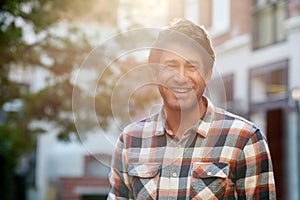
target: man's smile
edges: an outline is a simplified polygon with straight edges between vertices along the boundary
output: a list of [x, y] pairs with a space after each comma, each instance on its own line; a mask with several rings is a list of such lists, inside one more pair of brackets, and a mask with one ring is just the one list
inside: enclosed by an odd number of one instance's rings
[[191, 91], [193, 89], [189, 87], [190, 88], [185, 88], [173, 87], [169, 87], [169, 90], [170, 88], [173, 92], [178, 93], [187, 93]]

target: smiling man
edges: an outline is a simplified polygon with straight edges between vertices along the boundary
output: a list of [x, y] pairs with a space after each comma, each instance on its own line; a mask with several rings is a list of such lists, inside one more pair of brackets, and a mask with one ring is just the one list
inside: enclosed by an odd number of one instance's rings
[[211, 77], [215, 56], [208, 34], [204, 28], [184, 19], [177, 19], [171, 23], [169, 27], [161, 31], [149, 54], [149, 63], [152, 67], [154, 80], [157, 85], [164, 103], [160, 112], [150, 117], [130, 125], [125, 128], [118, 141], [113, 157], [110, 178], [110, 191], [108, 199], [275, 199], [275, 186], [270, 155], [266, 140], [264, 136], [256, 125], [240, 117], [214, 106], [208, 98], [202, 95]]

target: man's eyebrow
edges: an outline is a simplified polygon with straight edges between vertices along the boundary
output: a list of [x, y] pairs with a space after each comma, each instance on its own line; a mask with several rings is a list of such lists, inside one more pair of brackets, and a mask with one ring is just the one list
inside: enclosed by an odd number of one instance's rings
[[175, 64], [179, 62], [178, 61], [174, 59], [171, 59], [167, 58], [166, 61], [165, 59], [163, 63], [171, 63]]
[[196, 60], [187, 60], [187, 64], [196, 65], [200, 65], [200, 62]]
[[[169, 64], [167, 63], [172, 64], [178, 64], [178, 61], [176, 59], [168, 58], [162, 62], [164, 63], [162, 64]], [[186, 64], [189, 65], [194, 65], [198, 66], [202, 63], [196, 60], [186, 60]]]

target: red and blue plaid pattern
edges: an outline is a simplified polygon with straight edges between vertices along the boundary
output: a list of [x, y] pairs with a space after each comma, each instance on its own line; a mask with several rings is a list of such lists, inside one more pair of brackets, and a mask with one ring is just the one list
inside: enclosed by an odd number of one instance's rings
[[114, 153], [110, 177], [110, 191], [108, 199], [185, 199], [275, 199], [275, 185], [270, 154], [265, 137], [255, 125], [244, 119], [218, 108], [214, 107], [208, 99], [208, 107], [205, 116], [180, 139], [173, 136], [165, 128], [165, 121], [162, 112], [126, 127], [120, 137]]

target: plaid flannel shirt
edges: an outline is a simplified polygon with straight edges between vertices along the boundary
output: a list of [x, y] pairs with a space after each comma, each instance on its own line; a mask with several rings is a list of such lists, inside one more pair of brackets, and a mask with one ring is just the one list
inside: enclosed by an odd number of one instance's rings
[[270, 154], [265, 137], [256, 126], [247, 120], [215, 107], [208, 99], [208, 105], [206, 113], [183, 137], [179, 139], [171, 135], [170, 131], [166, 131], [163, 111], [153, 116], [127, 126], [119, 138], [113, 157], [110, 178], [110, 191], [107, 199], [212, 199], [276, 199], [275, 186]]

